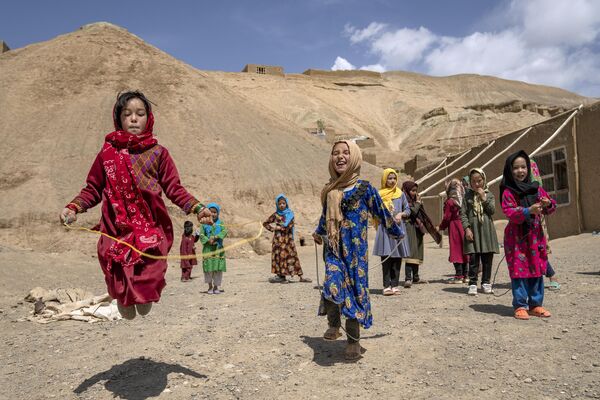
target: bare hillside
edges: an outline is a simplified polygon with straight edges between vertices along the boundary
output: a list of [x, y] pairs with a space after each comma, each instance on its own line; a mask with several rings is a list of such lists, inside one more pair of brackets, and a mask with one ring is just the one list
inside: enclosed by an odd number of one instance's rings
[[[288, 194], [297, 213], [300, 232], [310, 232], [320, 211], [316, 195], [328, 177], [326, 168], [329, 144], [307, 133], [322, 118], [331, 133], [373, 136], [376, 146], [365, 151], [378, 154], [377, 164], [398, 166], [417, 153], [433, 159], [444, 153], [538, 121], [557, 110], [587, 101], [582, 97], [559, 89], [479, 76], [430, 77], [412, 73], [316, 72], [312, 75], [290, 74], [283, 77], [252, 74], [199, 71], [152, 46], [123, 29], [107, 23], [95, 23], [48, 41], [0, 54], [0, 137], [5, 148], [0, 163], [0, 225], [3, 239], [21, 246], [60, 250], [69, 245], [56, 240], [63, 237], [55, 225], [59, 211], [80, 189], [93, 159], [100, 148], [105, 134], [112, 130], [111, 111], [117, 92], [128, 89], [141, 89], [155, 104], [156, 132], [160, 142], [169, 148], [178, 166], [184, 184], [203, 201], [219, 201], [229, 222], [262, 219], [273, 210], [272, 197], [281, 191]], [[379, 169], [366, 163], [362, 172], [368, 180], [379, 183]], [[83, 217], [83, 223], [91, 223], [98, 219], [98, 209]], [[174, 211], [178, 226], [184, 215]]]

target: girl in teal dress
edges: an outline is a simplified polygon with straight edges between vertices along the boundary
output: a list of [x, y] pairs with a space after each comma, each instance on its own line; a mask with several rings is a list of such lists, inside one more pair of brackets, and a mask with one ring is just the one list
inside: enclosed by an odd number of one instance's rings
[[203, 224], [200, 230], [200, 240], [203, 246], [202, 250], [203, 258], [203, 267], [205, 282], [209, 285], [207, 294], [221, 294], [220, 290], [223, 272], [226, 272], [226, 263], [224, 250], [219, 252], [219, 249], [223, 249], [223, 241], [227, 234], [227, 230], [220, 220], [220, 206], [215, 203], [209, 203], [206, 207], [213, 213], [213, 225], [209, 225]]

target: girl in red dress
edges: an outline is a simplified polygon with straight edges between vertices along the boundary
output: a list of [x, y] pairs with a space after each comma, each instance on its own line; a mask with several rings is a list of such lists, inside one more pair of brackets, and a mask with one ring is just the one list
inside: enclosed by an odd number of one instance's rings
[[449, 245], [449, 261], [455, 266], [455, 276], [449, 280], [449, 283], [463, 283], [468, 277], [468, 255], [464, 254], [463, 249], [464, 231], [460, 217], [460, 213], [463, 201], [465, 191], [461, 181], [455, 178], [446, 184], [446, 192], [447, 198], [444, 204], [444, 213], [443, 218], [437, 229], [440, 231], [448, 229]]
[[[153, 133], [154, 119], [150, 104], [142, 92], [124, 92], [119, 95], [113, 110], [113, 118], [116, 130], [105, 137], [105, 143], [92, 165], [83, 189], [62, 211], [60, 217], [62, 222], [68, 224], [76, 221], [78, 213], [82, 213], [102, 202], [101, 218], [97, 230], [117, 238], [143, 252], [159, 256], [167, 255], [173, 243], [173, 228], [161, 193], [187, 213], [196, 213], [200, 223], [211, 224], [211, 213], [182, 186], [176, 166], [167, 149], [159, 144]], [[150, 310], [153, 302], [159, 301], [162, 290], [165, 286], [166, 260], [146, 258], [123, 244], [101, 235], [98, 244], [98, 258], [105, 277], [108, 292], [117, 302], [120, 313], [127, 319], [134, 319], [137, 313], [145, 316]]]

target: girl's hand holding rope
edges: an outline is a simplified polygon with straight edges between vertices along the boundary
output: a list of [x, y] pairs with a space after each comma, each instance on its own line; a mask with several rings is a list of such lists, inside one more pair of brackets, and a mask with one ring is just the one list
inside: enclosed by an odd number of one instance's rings
[[206, 207], [204, 207], [198, 212], [197, 217], [198, 221], [200, 224], [213, 225], [212, 212]]
[[61, 223], [65, 224], [69, 224], [75, 222], [77, 219], [76, 212], [69, 208], [65, 207], [62, 211], [60, 215], [60, 219]]
[[318, 245], [322, 245], [323, 243], [322, 237], [319, 235], [315, 233], [312, 234], [313, 239]]

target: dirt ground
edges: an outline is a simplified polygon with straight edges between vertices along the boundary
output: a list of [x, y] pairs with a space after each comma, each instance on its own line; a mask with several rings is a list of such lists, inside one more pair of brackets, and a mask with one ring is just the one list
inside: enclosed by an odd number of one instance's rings
[[[96, 258], [77, 252], [46, 254], [0, 246], [0, 348], [1, 360], [0, 399], [149, 399], [270, 399], [377, 398], [381, 397], [453, 399], [458, 398], [535, 399], [600, 398], [600, 337], [598, 329], [600, 305], [600, 237], [586, 234], [553, 241], [552, 261], [563, 285], [559, 292], [546, 292], [545, 304], [553, 313], [553, 318], [518, 321], [512, 317], [511, 293], [498, 297], [488, 295], [466, 296], [466, 285], [451, 285], [444, 282], [453, 270], [447, 259], [447, 249], [438, 249], [431, 243], [426, 246], [426, 263], [420, 274], [431, 283], [401, 290], [400, 296], [382, 297], [381, 268], [376, 266], [377, 258], [371, 258], [370, 282], [374, 317], [374, 327], [362, 332], [366, 352], [359, 362], [345, 363], [342, 353], [346, 341], [324, 342], [321, 337], [326, 327], [326, 318], [315, 316], [320, 294], [311, 283], [269, 284], [270, 255], [230, 260], [224, 282], [225, 294], [208, 296], [199, 268], [194, 271], [195, 281], [181, 284], [179, 267], [169, 268], [162, 300], [147, 317], [108, 323], [60, 322], [44, 325], [23, 321], [33, 307], [22, 299], [32, 287], [82, 287], [100, 295], [106, 290]], [[314, 246], [300, 248], [304, 271], [316, 282]], [[495, 282], [496, 296], [506, 292], [509, 283], [506, 267], [502, 262]], [[495, 256], [494, 270], [502, 256]]]

